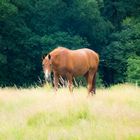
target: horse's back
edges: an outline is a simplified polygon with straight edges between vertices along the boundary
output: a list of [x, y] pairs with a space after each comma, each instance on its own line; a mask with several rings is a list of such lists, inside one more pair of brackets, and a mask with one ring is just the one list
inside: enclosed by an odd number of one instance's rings
[[98, 66], [99, 61], [99, 57], [97, 53], [94, 51], [90, 49], [86, 48], [81, 48], [83, 49], [74, 50], [73, 53], [75, 53], [75, 56], [78, 61], [78, 58], [80, 62], [84, 62], [89, 64], [88, 65], [92, 66], [91, 67], [93, 66], [95, 66], [93, 67]]
[[69, 62], [73, 64], [72, 65], [74, 73], [78, 75], [79, 72], [79, 76], [81, 73], [81, 75], [86, 73], [89, 69], [94, 69], [92, 70], [97, 71], [99, 60], [98, 54], [95, 52], [89, 49], [85, 48], [81, 49], [73, 50], [72, 49], [70, 53], [69, 60], [72, 62]]

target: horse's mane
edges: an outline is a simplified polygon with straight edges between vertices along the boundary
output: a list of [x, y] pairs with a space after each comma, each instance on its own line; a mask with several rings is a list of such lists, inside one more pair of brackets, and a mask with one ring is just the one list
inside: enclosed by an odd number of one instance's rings
[[58, 46], [58, 47], [54, 49], [51, 53], [52, 55], [52, 53], [55, 54], [59, 53], [66, 50], [70, 50], [69, 49], [61, 46]]

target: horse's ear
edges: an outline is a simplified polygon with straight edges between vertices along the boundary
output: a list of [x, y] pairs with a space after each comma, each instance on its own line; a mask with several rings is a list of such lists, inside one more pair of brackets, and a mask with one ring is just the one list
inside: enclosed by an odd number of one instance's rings
[[42, 61], [46, 56], [46, 55], [45, 53], [42, 57]]
[[51, 55], [49, 53], [48, 55], [48, 59], [50, 60], [51, 59]]

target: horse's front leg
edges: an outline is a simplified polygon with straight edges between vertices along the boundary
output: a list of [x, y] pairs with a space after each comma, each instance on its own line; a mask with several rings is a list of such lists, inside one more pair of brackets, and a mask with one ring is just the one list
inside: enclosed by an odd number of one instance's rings
[[72, 80], [73, 80], [72, 74], [67, 74], [68, 85], [70, 93], [74, 92], [73, 91], [73, 84]]
[[54, 72], [54, 82], [55, 94], [57, 93], [59, 80], [59, 75], [58, 74]]

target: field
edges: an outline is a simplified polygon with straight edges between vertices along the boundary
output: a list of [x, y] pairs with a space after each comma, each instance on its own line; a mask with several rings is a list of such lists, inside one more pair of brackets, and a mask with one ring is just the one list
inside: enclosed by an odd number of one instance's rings
[[140, 140], [140, 88], [127, 84], [118, 85], [105, 89], [97, 89], [97, 94], [92, 97], [87, 97], [87, 93], [86, 88], [82, 87], [74, 90], [74, 94], [71, 96], [67, 88], [59, 89], [58, 94], [54, 95], [53, 89], [47, 86], [42, 88], [38, 87], [36, 88], [24, 89], [8, 88], [0, 89], [0, 140]]

